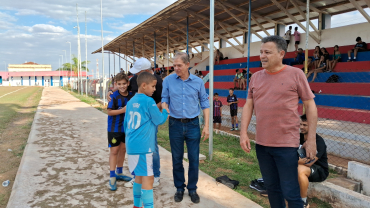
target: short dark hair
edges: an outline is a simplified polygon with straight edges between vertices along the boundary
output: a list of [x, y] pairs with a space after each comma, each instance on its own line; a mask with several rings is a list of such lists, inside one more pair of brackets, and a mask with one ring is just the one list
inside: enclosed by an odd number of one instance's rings
[[114, 78], [114, 82], [117, 82], [122, 80], [126, 80], [128, 83], [129, 79], [128, 77], [125, 73], [121, 72], [117, 74]]
[[295, 27], [295, 30], [298, 30], [298, 27]]
[[300, 117], [302, 121], [306, 122], [307, 120], [306, 114], [305, 114]]
[[302, 48], [298, 48], [298, 50], [304, 50]]
[[261, 41], [263, 43], [271, 42], [275, 43], [276, 46], [279, 52], [282, 50], [285, 50], [283, 51], [287, 52], [287, 44], [285, 39], [279, 36], [275, 35], [271, 36], [264, 37]]
[[358, 41], [361, 41], [361, 37], [357, 37], [356, 39], [356, 43]]
[[137, 79], [137, 83], [140, 88], [143, 83], [144, 83], [148, 84], [154, 80], [156, 80], [156, 77], [150, 73], [148, 72], [144, 72], [140, 73], [140, 74]]
[[214, 96], [218, 95], [216, 96], [220, 95], [218, 93], [214, 93]]
[[293, 28], [291, 27], [293, 26], [289, 26], [289, 29]]
[[236, 69], [236, 72], [239, 72], [239, 69]]
[[232, 88], [228, 89], [234, 91], [234, 89]]

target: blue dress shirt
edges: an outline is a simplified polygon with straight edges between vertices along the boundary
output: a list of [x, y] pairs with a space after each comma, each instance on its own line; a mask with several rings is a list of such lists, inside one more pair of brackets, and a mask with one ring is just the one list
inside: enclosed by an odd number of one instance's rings
[[[181, 119], [188, 118], [188, 119], [197, 117], [200, 113], [200, 107], [202, 110], [206, 109], [210, 107], [208, 96], [206, 92], [204, 84], [202, 79], [190, 73], [189, 79], [183, 81], [177, 74], [172, 74], [166, 77], [163, 82], [162, 97], [162, 102], [169, 104], [170, 116], [172, 117]], [[199, 108], [199, 103], [201, 104]]]

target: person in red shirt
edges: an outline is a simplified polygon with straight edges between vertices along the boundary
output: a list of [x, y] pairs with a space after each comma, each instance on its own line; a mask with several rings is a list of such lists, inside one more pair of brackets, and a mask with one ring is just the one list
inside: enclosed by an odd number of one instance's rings
[[[221, 101], [219, 100], [218, 99], [218, 93], [216, 93], [214, 94], [213, 113], [213, 128], [218, 129], [220, 129], [222, 121], [222, 111], [221, 107], [223, 106]], [[218, 123], [218, 128], [217, 126]]]
[[288, 201], [288, 208], [301, 208], [304, 206], [303, 201], [300, 195], [300, 187], [298, 181], [298, 155], [297, 151], [300, 143], [300, 137], [299, 130], [300, 119], [298, 111], [298, 102], [301, 99], [306, 110], [307, 120], [310, 127], [308, 131], [307, 139], [303, 147], [306, 151], [307, 159], [311, 160], [315, 158], [316, 154], [316, 140], [317, 110], [312, 91], [302, 70], [291, 66], [284, 65], [282, 62], [287, 49], [286, 41], [282, 37], [276, 36], [269, 36], [262, 39], [260, 51], [260, 58], [264, 69], [255, 73], [251, 79], [246, 102], [243, 109], [242, 116], [240, 136], [240, 143], [241, 147], [245, 152], [249, 153], [251, 149], [250, 141], [247, 132], [254, 110], [256, 122], [256, 152], [260, 168], [268, 194], [270, 205], [273, 208], [281, 208], [286, 207], [285, 200]]

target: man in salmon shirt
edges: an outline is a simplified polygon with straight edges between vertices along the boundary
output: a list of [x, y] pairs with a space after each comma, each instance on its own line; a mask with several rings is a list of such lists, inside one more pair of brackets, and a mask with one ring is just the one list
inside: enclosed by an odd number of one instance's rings
[[289, 208], [302, 208], [304, 205], [300, 193], [300, 187], [298, 181], [298, 156], [297, 152], [300, 142], [300, 119], [298, 111], [298, 103], [300, 98], [305, 108], [309, 126], [308, 135], [308, 139], [304, 147], [306, 151], [307, 159], [313, 160], [316, 154], [316, 141], [317, 109], [313, 98], [315, 97], [310, 88], [306, 78], [302, 70], [291, 66], [283, 65], [282, 62], [287, 49], [286, 41], [282, 37], [276, 36], [270, 36], [262, 39], [260, 51], [260, 58], [264, 69], [255, 73], [251, 79], [246, 103], [243, 109], [240, 136], [240, 145], [245, 152], [249, 153], [251, 148], [250, 141], [247, 135], [247, 131], [254, 109], [257, 123], [256, 130], [256, 151], [260, 168], [268, 194], [270, 204], [272, 208], [281, 208], [285, 207], [285, 200], [287, 200]]

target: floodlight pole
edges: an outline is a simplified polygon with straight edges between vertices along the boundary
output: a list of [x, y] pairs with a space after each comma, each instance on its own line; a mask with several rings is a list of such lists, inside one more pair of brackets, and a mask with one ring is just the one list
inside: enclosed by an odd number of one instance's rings
[[72, 87], [71, 82], [72, 73], [71, 58], [71, 42], [67, 41], [66, 43], [69, 43], [70, 47], [70, 57], [69, 61], [70, 67], [70, 76], [69, 83], [71, 87], [71, 91], [72, 91]]
[[[61, 86], [60, 79], [60, 74], [61, 76], [60, 70], [62, 69], [59, 68], [59, 88]], [[62, 65], [63, 63], [63, 55], [59, 55], [62, 56]], [[59, 62], [59, 67], [61, 66]], [[60, 61], [60, 60], [59, 59], [59, 61]]]
[[310, 22], [309, 15], [309, 5], [310, 1], [308, 0], [307, 0], [306, 7], [306, 43], [305, 48], [306, 46], [305, 51], [305, 66], [304, 64], [305, 70], [305, 74], [309, 73], [308, 72], [308, 51], [309, 35], [309, 20]]
[[249, 0], [249, 6], [248, 23], [248, 34], [247, 41], [248, 41], [247, 45], [248, 49], [247, 60], [247, 72], [246, 89], [246, 99], [248, 95], [249, 83], [249, 79], [250, 63], [250, 50], [251, 34], [251, 12], [252, 14], [251, 5], [251, 0]]
[[[65, 52], [65, 56], [64, 56], [66, 59], [67, 60], [66, 50], [61, 50]], [[64, 61], [63, 63], [63, 70], [64, 72]], [[62, 73], [62, 78], [63, 76], [63, 72]], [[62, 80], [63, 82], [63, 77]], [[60, 78], [59, 77], [59, 79], [60, 79]], [[64, 84], [63, 83], [63, 85], [64, 85]]]
[[88, 96], [87, 87], [87, 74], [88, 66], [87, 68], [88, 63], [87, 56], [87, 25], [86, 14], [86, 10], [85, 13], [85, 48], [86, 52], [85, 71], [85, 78], [86, 76], [85, 83], [85, 88], [86, 96]]
[[105, 78], [104, 61], [104, 51], [103, 34], [103, 25], [102, 8], [102, 0], [101, 1], [101, 35], [102, 51], [102, 61], [103, 77], [103, 105], [105, 105], [106, 100], [105, 102], [106, 97], [105, 93], [106, 93], [105, 91], [106, 87], [104, 78]]
[[110, 64], [111, 66], [110, 61], [111, 55], [110, 57], [111, 53], [109, 50], [108, 60], [109, 70], [109, 78], [110, 76], [110, 66], [111, 68]]
[[78, 75], [77, 84], [78, 94], [80, 94], [80, 91], [82, 95], [82, 91], [81, 87], [82, 85], [80, 83], [80, 76], [81, 66], [80, 61], [81, 57], [80, 52], [80, 30], [78, 16], [78, 4], [76, 4], [77, 23], [77, 27], [76, 25], [78, 32], [78, 60], [77, 59]]
[[154, 69], [156, 69], [156, 33], [154, 30]]
[[[213, 94], [214, 88], [213, 90], [214, 72], [214, 22], [214, 0], [210, 0], [210, 41], [209, 62], [209, 100], [210, 106], [209, 113], [210, 117], [209, 119], [213, 117]], [[213, 122], [209, 122], [209, 160], [211, 161], [213, 157]]]

